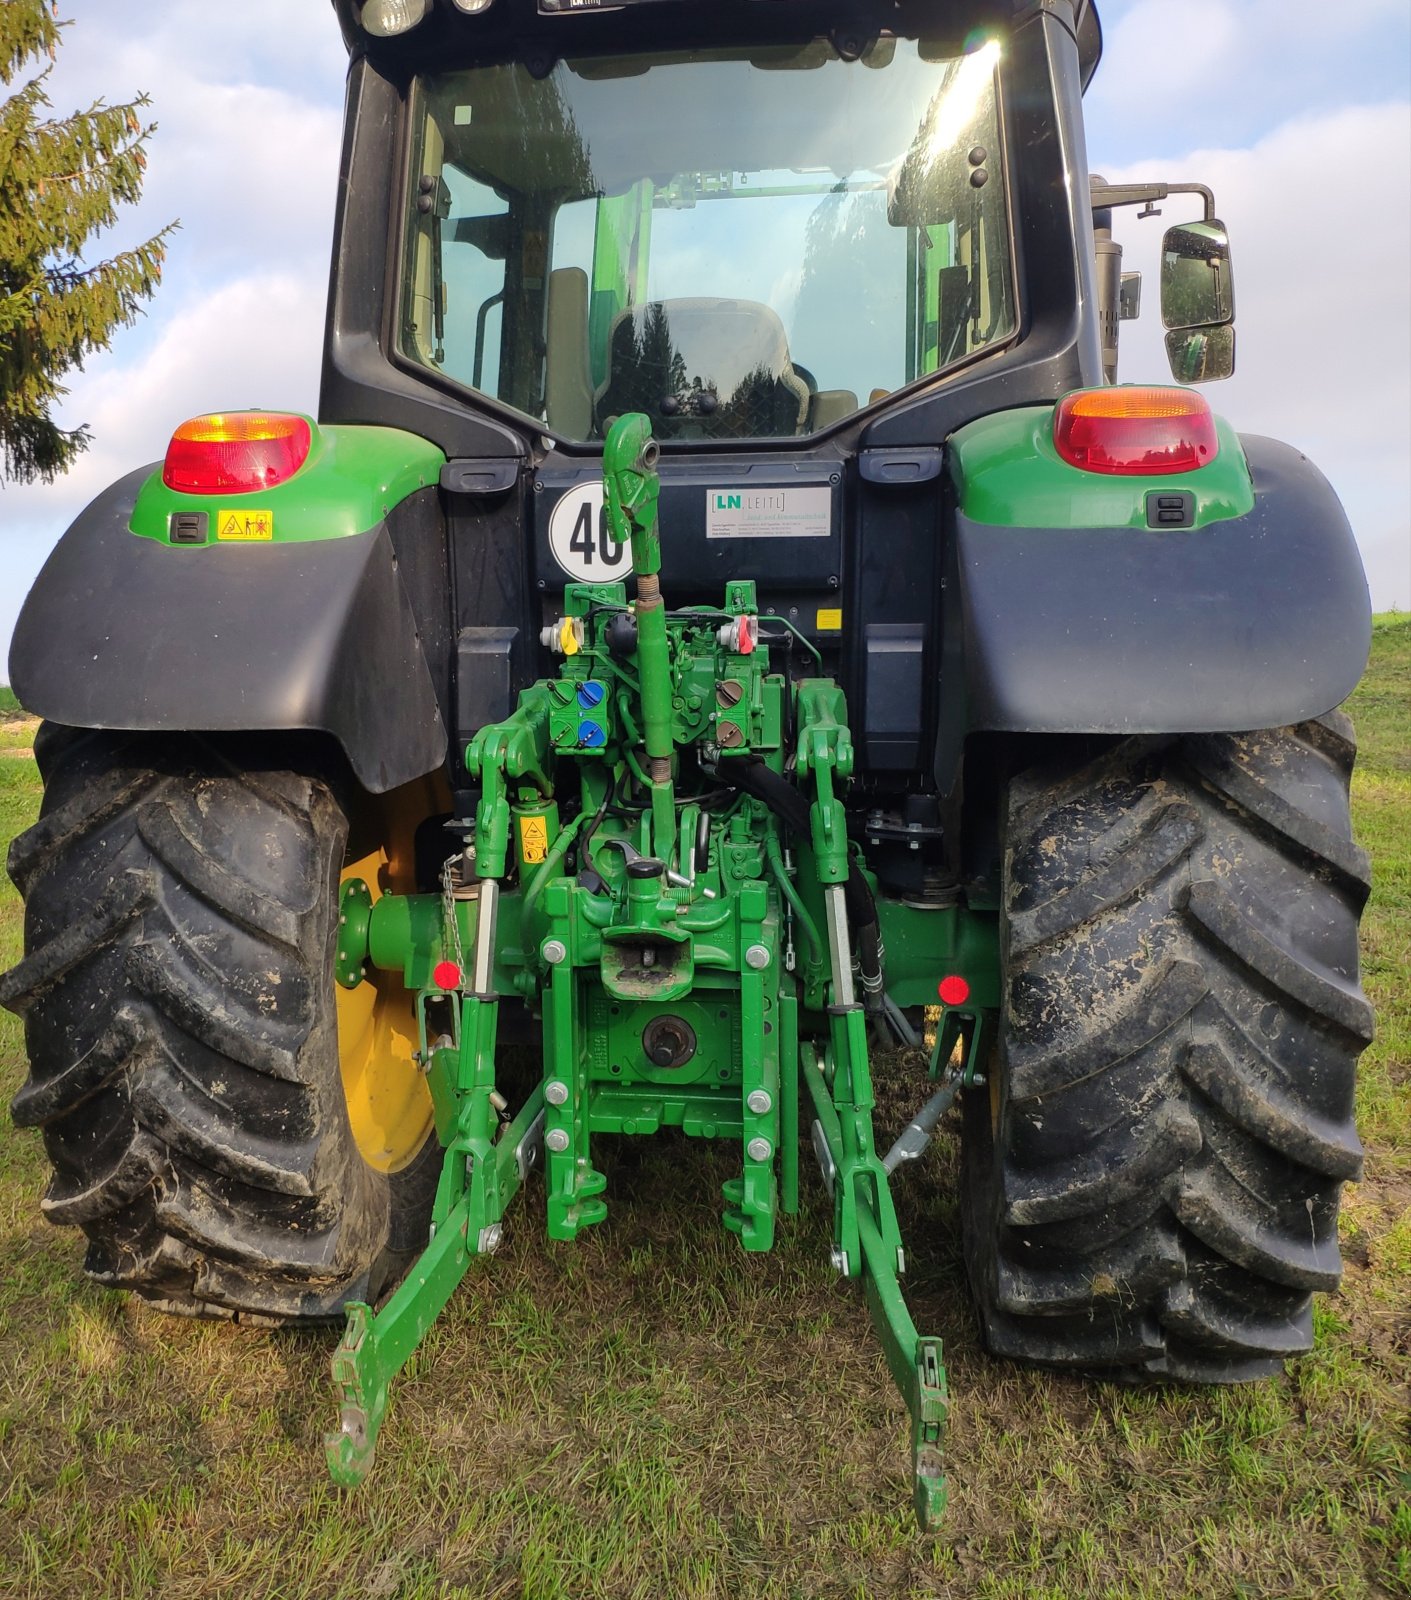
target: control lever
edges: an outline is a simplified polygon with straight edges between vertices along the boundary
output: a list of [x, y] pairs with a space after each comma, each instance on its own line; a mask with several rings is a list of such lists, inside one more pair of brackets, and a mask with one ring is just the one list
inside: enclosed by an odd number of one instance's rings
[[704, 899], [713, 900], [717, 898], [715, 891], [697, 886], [693, 880], [667, 867], [665, 862], [658, 858], [643, 855], [630, 841], [615, 837], [602, 841], [602, 848], [619, 848], [622, 852], [628, 876], [635, 879], [662, 877], [672, 886], [697, 891]]

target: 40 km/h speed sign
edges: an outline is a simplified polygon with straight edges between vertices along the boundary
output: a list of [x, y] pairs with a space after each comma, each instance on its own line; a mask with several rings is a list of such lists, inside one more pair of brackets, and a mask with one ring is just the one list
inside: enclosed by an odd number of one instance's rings
[[603, 484], [598, 481], [583, 484], [568, 491], [560, 498], [551, 515], [549, 530], [550, 547], [555, 560], [571, 578], [584, 582], [612, 582], [626, 577], [632, 570], [631, 546], [614, 540], [605, 512]]

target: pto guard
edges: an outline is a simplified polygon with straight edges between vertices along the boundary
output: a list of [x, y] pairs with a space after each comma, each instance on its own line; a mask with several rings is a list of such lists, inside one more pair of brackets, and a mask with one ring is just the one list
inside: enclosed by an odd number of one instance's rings
[[[371, 792], [384, 793], [436, 769], [445, 759], [447, 738], [413, 612], [398, 571], [388, 523], [435, 493], [431, 457], [402, 482], [361, 486], [354, 511], [337, 513], [327, 482], [307, 467], [280, 488], [252, 497], [174, 496], [147, 467], [117, 482], [82, 513], [48, 558], [21, 612], [10, 652], [10, 682], [24, 706], [49, 721], [86, 729], [204, 732], [320, 731], [338, 740], [358, 780]], [[273, 539], [183, 547], [167, 542], [168, 511], [193, 508], [210, 514], [254, 502], [275, 510]], [[146, 516], [141, 535], [132, 526], [140, 495], [149, 508], [160, 499], [162, 514]], [[374, 519], [354, 533], [348, 525], [366, 514]]]

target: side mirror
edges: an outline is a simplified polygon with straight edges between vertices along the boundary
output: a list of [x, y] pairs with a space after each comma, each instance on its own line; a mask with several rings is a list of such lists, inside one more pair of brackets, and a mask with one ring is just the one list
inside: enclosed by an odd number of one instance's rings
[[1173, 376], [1183, 384], [1196, 384], [1229, 378], [1235, 370], [1235, 329], [1228, 323], [1224, 325], [1208, 325], [1174, 330], [1166, 334], [1167, 359]]
[[1234, 321], [1234, 301], [1228, 236], [1222, 222], [1212, 221], [1173, 226], [1165, 234], [1162, 247], [1161, 302], [1164, 327], [1169, 330], [1228, 325]]
[[1168, 359], [1173, 376], [1182, 383], [1203, 383], [1231, 377], [1235, 367], [1234, 298], [1228, 235], [1221, 221], [1210, 221], [1173, 226], [1165, 235], [1162, 248], [1161, 303]]

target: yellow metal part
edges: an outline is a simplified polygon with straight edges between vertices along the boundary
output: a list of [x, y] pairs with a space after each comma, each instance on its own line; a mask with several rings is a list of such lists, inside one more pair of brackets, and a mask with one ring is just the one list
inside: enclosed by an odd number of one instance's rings
[[[341, 1071], [350, 1124], [360, 1153], [372, 1168], [389, 1174], [409, 1165], [433, 1132], [433, 1107], [427, 1083], [412, 1056], [418, 1045], [414, 999], [393, 973], [370, 972], [363, 983], [351, 991], [335, 985]], [[433, 782], [424, 779], [392, 794], [353, 819], [342, 881], [360, 877], [369, 887], [374, 901], [385, 894], [415, 892], [414, 840], [417, 823], [447, 809]]]

